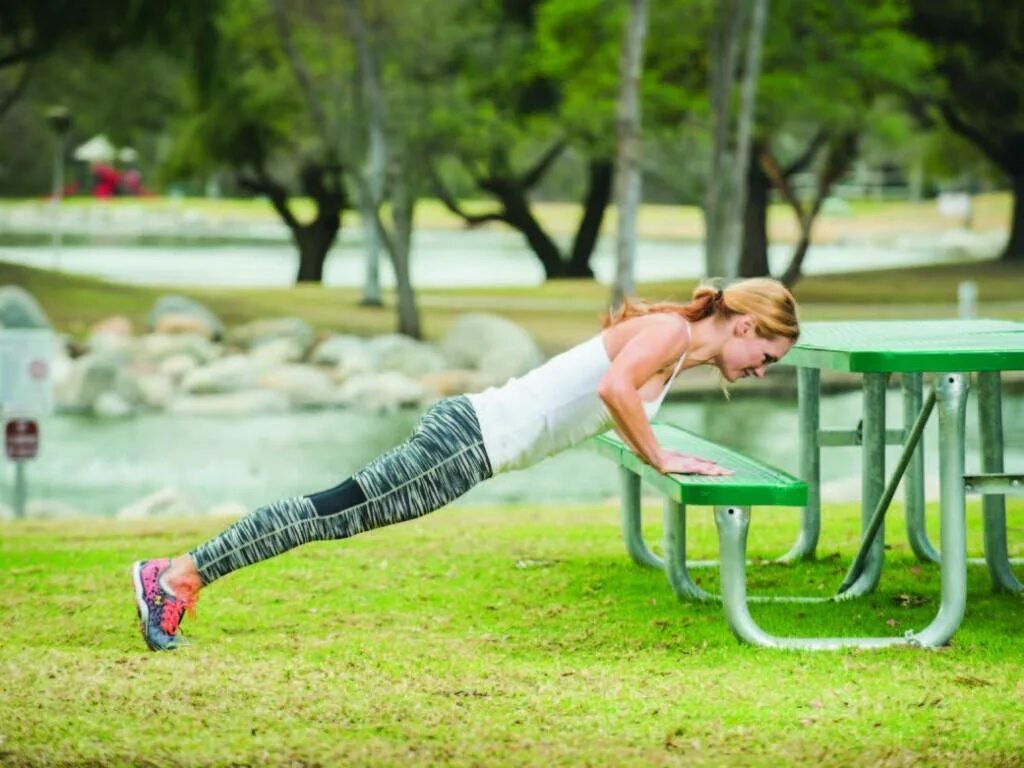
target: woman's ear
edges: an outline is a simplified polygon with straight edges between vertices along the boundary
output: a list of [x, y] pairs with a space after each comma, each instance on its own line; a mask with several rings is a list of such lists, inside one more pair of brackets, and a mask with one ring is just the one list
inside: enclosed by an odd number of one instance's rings
[[746, 314], [737, 317], [734, 327], [734, 331], [737, 336], [748, 336], [752, 334], [756, 327], [756, 321], [752, 315]]

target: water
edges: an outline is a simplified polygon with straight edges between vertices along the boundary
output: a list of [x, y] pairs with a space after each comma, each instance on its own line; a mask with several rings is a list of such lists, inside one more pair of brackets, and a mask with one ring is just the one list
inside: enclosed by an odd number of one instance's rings
[[[48, 246], [0, 246], [0, 259], [46, 269], [54, 268], [134, 284], [282, 287], [293, 285], [297, 267], [296, 249], [286, 243], [251, 245], [125, 245], [103, 244], [64, 246], [58, 255]], [[428, 287], [539, 285], [544, 280], [543, 270], [518, 233], [486, 230], [435, 231], [419, 230], [414, 235], [411, 265], [413, 285], [423, 288]], [[921, 236], [895, 243], [815, 244], [805, 263], [804, 274], [820, 274], [928, 264], [991, 257], [999, 244], [972, 243], [972, 247], [940, 237]], [[643, 239], [638, 242], [636, 280], [653, 281], [701, 277], [704, 272], [703, 244], [695, 241]], [[358, 233], [343, 230], [325, 265], [324, 284], [331, 286], [360, 286], [364, 278], [364, 258]], [[614, 240], [601, 238], [591, 262], [598, 281], [610, 285], [615, 271]], [[789, 244], [770, 248], [771, 272], [781, 273], [792, 254]], [[387, 258], [381, 260], [381, 284], [386, 287], [394, 286], [394, 273]]]
[[[100, 421], [87, 417], [54, 416], [41, 421], [41, 455], [28, 466], [30, 497], [59, 500], [89, 515], [106, 516], [156, 490], [167, 487], [175, 488], [205, 508], [230, 500], [250, 508], [284, 496], [303, 494], [333, 486], [383, 451], [405, 439], [419, 417], [417, 412], [405, 411], [383, 416], [349, 410], [218, 418], [154, 414], [123, 421]], [[668, 401], [659, 418], [693, 430], [791, 472], [798, 473], [796, 400], [749, 399], [704, 402]], [[609, 462], [585, 448], [575, 448], [524, 471], [502, 475], [474, 489], [458, 503], [483, 504], [518, 502], [543, 504], [597, 502], [618, 496], [617, 474]], [[823, 451], [823, 492], [826, 500], [856, 500], [860, 491], [858, 448], [834, 448]], [[1024, 467], [1024, 395], [1015, 392], [1003, 400], [1007, 468]], [[853, 428], [860, 416], [860, 394], [852, 392], [822, 398], [822, 427]], [[935, 417], [925, 433], [929, 498], [938, 498]], [[979, 443], [974, 402], [968, 409], [968, 471], [979, 470]], [[891, 391], [887, 399], [890, 426], [898, 425], [902, 409], [900, 392]], [[13, 471], [5, 461], [0, 500], [9, 504]], [[900, 449], [888, 449], [888, 467], [894, 466]]]

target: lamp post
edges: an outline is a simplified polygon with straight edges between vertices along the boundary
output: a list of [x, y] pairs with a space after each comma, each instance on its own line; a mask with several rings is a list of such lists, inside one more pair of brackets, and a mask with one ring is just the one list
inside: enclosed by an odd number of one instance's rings
[[53, 213], [53, 220], [52, 243], [54, 259], [54, 269], [59, 271], [62, 241], [62, 235], [60, 221], [60, 205], [63, 197], [64, 181], [64, 153], [65, 137], [72, 123], [70, 112], [65, 106], [54, 106], [46, 111], [46, 118], [56, 137], [53, 176], [53, 193], [52, 197]]

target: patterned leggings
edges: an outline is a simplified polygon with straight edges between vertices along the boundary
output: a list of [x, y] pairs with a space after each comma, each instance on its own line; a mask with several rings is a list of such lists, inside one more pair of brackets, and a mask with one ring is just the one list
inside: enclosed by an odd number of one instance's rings
[[311, 541], [341, 539], [369, 530], [416, 518], [441, 508], [492, 475], [475, 411], [468, 399], [463, 396], [441, 400], [424, 414], [408, 441], [378, 457], [351, 478], [332, 489], [307, 496], [288, 498], [260, 507], [189, 553], [205, 585], [235, 570], [269, 558]]

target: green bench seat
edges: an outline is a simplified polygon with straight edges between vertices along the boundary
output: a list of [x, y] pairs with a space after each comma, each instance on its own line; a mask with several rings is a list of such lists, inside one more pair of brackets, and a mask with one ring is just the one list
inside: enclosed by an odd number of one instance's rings
[[[613, 431], [600, 435], [590, 441], [595, 451], [618, 464], [622, 486], [622, 530], [628, 554], [639, 565], [663, 570], [676, 594], [682, 599], [705, 601], [719, 598], [701, 589], [691, 579], [688, 568], [700, 564], [686, 559], [686, 509], [688, 505], [714, 506], [720, 542], [719, 561], [702, 564], [719, 565], [722, 578], [722, 599], [730, 626], [740, 639], [748, 639], [752, 624], [748, 613], [745, 581], [746, 545], [751, 506], [783, 506], [802, 507], [807, 504], [808, 489], [806, 483], [783, 471], [678, 427], [655, 422], [652, 426], [659, 444], [668, 449], [709, 459], [733, 471], [731, 476], [712, 476], [660, 473], [633, 453]], [[643, 541], [641, 527], [641, 488], [644, 483], [664, 496], [664, 559], [655, 555]], [[820, 598], [770, 598], [794, 601], [820, 601]]]

